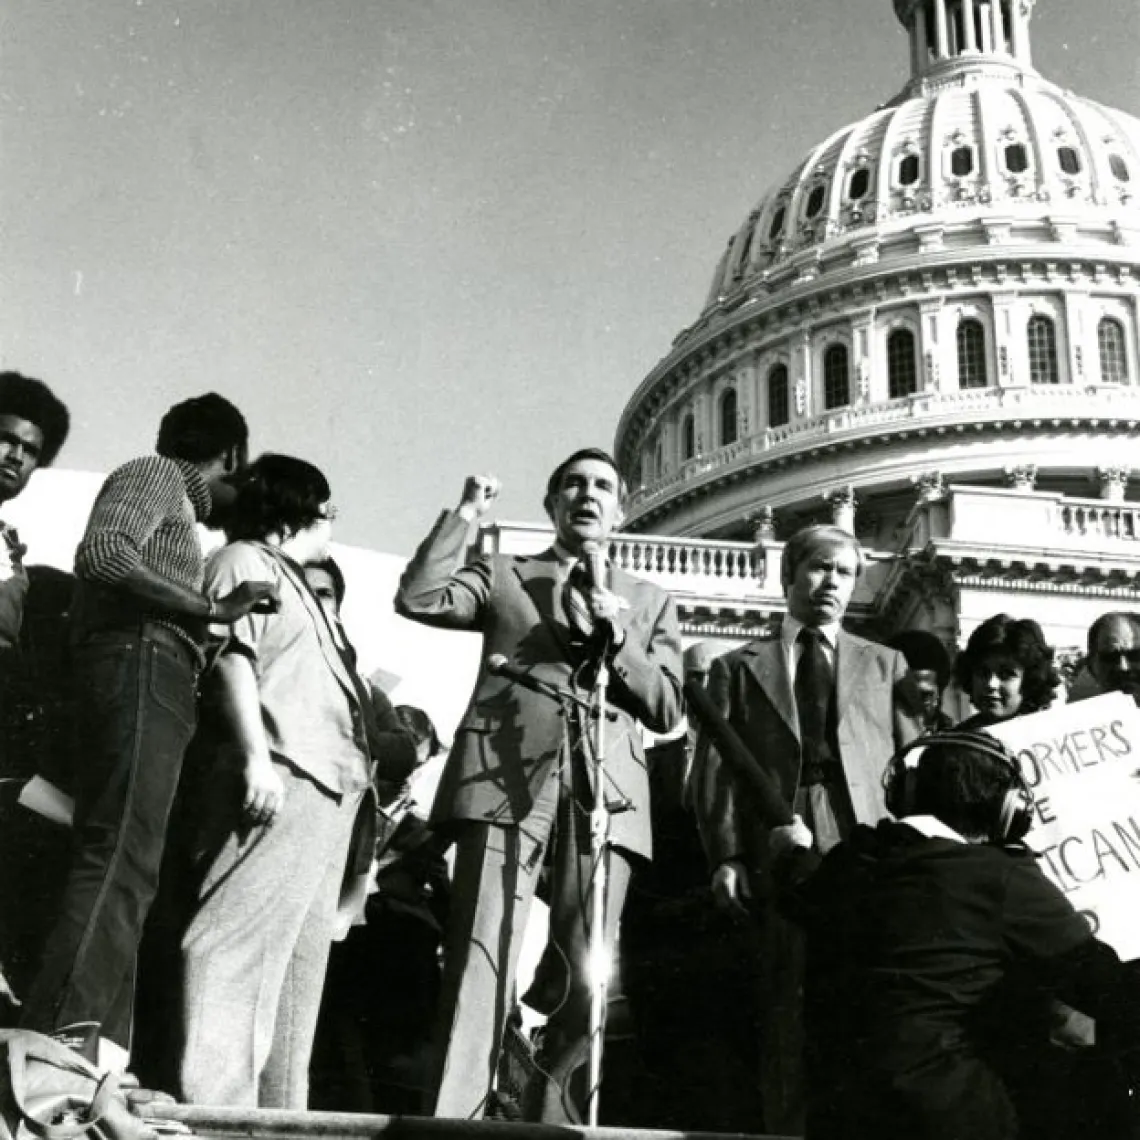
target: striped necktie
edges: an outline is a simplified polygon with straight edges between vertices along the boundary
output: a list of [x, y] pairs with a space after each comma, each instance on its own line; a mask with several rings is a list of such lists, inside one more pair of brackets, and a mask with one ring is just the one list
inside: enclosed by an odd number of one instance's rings
[[563, 604], [568, 623], [573, 631], [587, 641], [592, 639], [596, 631], [596, 625], [585, 596], [586, 578], [586, 569], [581, 561], [574, 563], [563, 587]]

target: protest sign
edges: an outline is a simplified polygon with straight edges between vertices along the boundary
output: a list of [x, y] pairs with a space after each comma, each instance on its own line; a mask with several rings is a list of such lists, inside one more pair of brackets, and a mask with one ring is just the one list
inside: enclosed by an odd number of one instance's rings
[[997, 724], [987, 729], [1015, 752], [1022, 773], [1035, 799], [1034, 824], [1026, 841], [1039, 855], [1041, 868], [1087, 918], [1099, 937], [1114, 947], [1125, 961], [1140, 957], [1140, 710], [1128, 695], [1114, 693]]

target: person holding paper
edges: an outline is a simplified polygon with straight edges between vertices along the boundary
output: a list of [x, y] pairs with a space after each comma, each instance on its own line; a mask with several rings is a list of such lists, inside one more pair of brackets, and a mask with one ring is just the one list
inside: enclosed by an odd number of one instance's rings
[[[1094, 936], [1084, 919], [1040, 869], [1032, 852], [1021, 842], [1033, 817], [1032, 798], [1011, 752], [987, 733], [953, 731], [926, 737], [896, 755], [888, 771], [886, 797], [897, 819], [857, 828], [812, 871], [813, 862], [802, 853], [814, 838], [802, 823], [772, 831], [781, 906], [806, 934], [807, 1140], [864, 1140], [868, 1137], [907, 1137], [916, 1140], [1012, 1140], [1025, 1132], [996, 1060], [1023, 1033], [1001, 1002], [1007, 984], [1037, 984], [1095, 1013], [1102, 1046], [1122, 1060], [1132, 1078], [1140, 1077], [1140, 977]], [[1097, 1138], [1131, 1136], [1129, 1119], [1101, 1119]]]

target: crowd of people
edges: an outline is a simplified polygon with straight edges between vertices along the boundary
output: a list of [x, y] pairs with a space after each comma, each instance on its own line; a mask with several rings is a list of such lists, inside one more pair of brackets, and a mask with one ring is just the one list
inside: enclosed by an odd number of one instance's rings
[[[1066, 699], [1052, 650], [1036, 622], [999, 613], [978, 626], [955, 660], [932, 634], [905, 630], [881, 645], [842, 626], [864, 558], [853, 536], [835, 526], [806, 526], [783, 545], [781, 573], [788, 608], [776, 631], [720, 656], [682, 647], [676, 608], [668, 593], [606, 561], [607, 540], [621, 524], [625, 487], [612, 457], [593, 447], [574, 452], [550, 474], [543, 499], [555, 539], [541, 554], [469, 556], [474, 533], [500, 491], [492, 476], [472, 476], [407, 564], [394, 605], [410, 621], [482, 635], [484, 659], [427, 816], [408, 789], [415, 769], [445, 750], [427, 713], [393, 705], [362, 673], [340, 615], [346, 580], [328, 549], [336, 512], [325, 474], [303, 459], [269, 453], [250, 461], [247, 423], [230, 401], [211, 393], [173, 406], [160, 423], [155, 453], [115, 468], [98, 493], [70, 576], [34, 567], [11, 527], [0, 529], [0, 813], [0, 1014], [195, 1104], [485, 1116], [499, 1111], [553, 1124], [585, 1120], [597, 1094], [597, 937], [612, 959], [629, 896], [623, 959], [664, 961], [693, 928], [718, 932], [698, 953], [736, 983], [739, 1002], [693, 1002], [702, 1019], [700, 1049], [663, 1012], [664, 973], [626, 979], [650, 1066], [675, 1064], [656, 1029], [668, 1026], [690, 1058], [688, 1126], [823, 1137], [994, 1137], [1128, 1134], [1140, 1036], [1140, 982], [1046, 878], [1023, 842], [1033, 806], [1015, 759], [987, 729]], [[41, 381], [0, 373], [0, 504], [15, 497], [66, 441], [68, 411]], [[1089, 629], [1087, 668], [1100, 689], [1140, 697], [1140, 616], [1111, 612]], [[503, 1041], [517, 1036], [519, 1002], [546, 1018], [518, 1088], [504, 1079]], [[549, 934], [529, 988], [518, 993], [518, 959], [535, 897], [549, 905]], [[956, 726], [944, 694], [952, 680], [976, 711]], [[227, 543], [205, 558], [197, 524], [224, 530]], [[692, 717], [694, 685], [706, 691], [716, 725]], [[604, 871], [604, 907], [591, 886]]]

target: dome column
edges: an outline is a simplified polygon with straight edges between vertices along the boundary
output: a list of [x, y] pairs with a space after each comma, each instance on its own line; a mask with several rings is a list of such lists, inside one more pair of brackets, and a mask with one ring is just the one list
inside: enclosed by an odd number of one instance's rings
[[936, 54], [939, 59], [946, 59], [949, 53], [948, 15], [947, 15], [946, 0], [934, 0], [936, 45]]
[[1031, 62], [1029, 45], [1028, 26], [1031, 4], [1023, 0], [1012, 0], [1011, 9], [1011, 35], [1013, 56], [1020, 62], [1027, 65]]
[[963, 32], [963, 42], [958, 49], [970, 52], [976, 51], [978, 47], [976, 36], [976, 26], [974, 16], [974, 0], [961, 0], [961, 9]]
[[990, 9], [992, 22], [993, 51], [998, 52], [1008, 52], [1002, 5], [1002, 0], [993, 0]]
[[982, 0], [979, 6], [979, 24], [981, 36], [980, 50], [986, 54], [992, 54], [996, 47], [993, 36], [992, 4], [987, 0]]
[[912, 79], [918, 78], [924, 70], [928, 48], [926, 39], [925, 10], [921, 6], [915, 10], [913, 22], [910, 28], [911, 66], [911, 75]]

